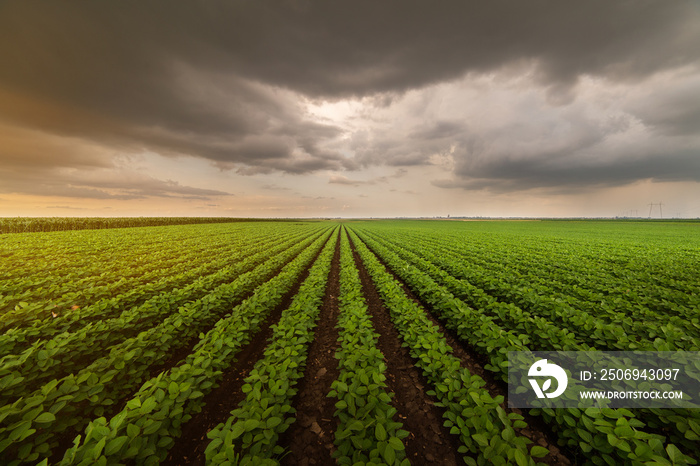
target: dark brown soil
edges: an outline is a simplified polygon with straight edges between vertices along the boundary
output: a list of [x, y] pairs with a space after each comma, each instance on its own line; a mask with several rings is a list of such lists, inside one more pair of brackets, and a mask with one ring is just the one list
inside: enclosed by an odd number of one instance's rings
[[460, 445], [458, 438], [450, 434], [448, 429], [443, 426], [444, 409], [433, 405], [438, 400], [426, 394], [429, 384], [411, 357], [407, 348], [402, 346], [402, 339], [391, 321], [389, 311], [385, 308], [373, 282], [351, 242], [355, 262], [360, 274], [363, 290], [372, 318], [373, 325], [379, 336], [378, 346], [384, 356], [387, 367], [386, 375], [388, 389], [395, 394], [392, 404], [397, 410], [398, 420], [404, 424], [402, 428], [410, 433], [404, 441], [407, 456], [413, 464], [427, 465], [431, 464], [442, 465], [454, 465], [463, 464], [462, 456], [457, 450]]
[[[351, 241], [352, 250], [375, 331], [379, 334], [378, 346], [384, 356], [388, 388], [394, 395], [392, 404], [397, 410], [396, 418], [410, 434], [404, 441], [408, 459], [415, 465], [463, 465], [462, 455], [457, 451], [461, 441], [444, 426], [444, 409], [436, 406], [437, 399], [427, 395], [430, 385], [416, 364], [391, 321], [390, 315]], [[339, 346], [337, 324], [338, 310], [340, 249], [338, 243], [332, 260], [331, 269], [313, 341], [310, 346], [303, 378], [299, 381], [293, 403], [296, 412], [296, 421], [281, 437], [278, 443], [285, 448], [285, 456], [281, 459], [282, 465], [336, 465], [332, 457], [337, 419], [333, 416], [336, 400], [327, 396], [339, 374], [335, 354]], [[217, 387], [206, 396], [204, 409], [183, 426], [183, 431], [165, 461], [166, 465], [205, 465], [204, 451], [209, 442], [206, 434], [218, 424], [225, 421], [244, 398], [241, 387], [254, 365], [263, 355], [274, 325], [292, 301], [304, 279], [308, 276], [310, 266], [301, 276], [291, 291], [284, 296], [282, 303], [272, 311], [251, 342], [242, 349], [222, 376]], [[483, 368], [488, 362], [487, 357], [465, 342], [433, 316], [433, 310], [421, 302], [402, 281], [394, 275], [408, 296], [425, 309], [429, 318], [438, 326], [464, 367], [486, 380], [485, 388], [494, 396], [507, 396], [507, 384]], [[519, 434], [531, 439], [534, 443], [549, 448], [551, 454], [537, 461], [552, 465], [565, 465], [576, 463], [556, 447], [556, 434], [539, 418], [530, 416], [527, 410], [510, 409], [504, 403], [503, 408], [508, 412], [516, 412], [524, 416], [529, 427], [519, 430]], [[158, 370], [165, 370], [181, 362], [191, 350], [195, 341], [174, 352], [167, 362], [159, 364]], [[74, 434], [61, 439], [60, 457], [55, 454], [52, 459], [60, 460], [65, 449], [71, 447]]]
[[293, 407], [297, 410], [296, 421], [281, 437], [278, 444], [284, 447], [287, 453], [280, 462], [284, 465], [335, 465], [335, 460], [330, 456], [335, 449], [333, 442], [338, 420], [333, 416], [335, 409], [335, 399], [327, 397], [332, 383], [339, 376], [338, 365], [335, 354], [339, 347], [339, 335], [336, 327], [339, 310], [338, 306], [340, 262], [340, 241], [338, 241], [332, 262], [330, 274], [313, 341], [310, 346], [303, 378], [299, 381], [297, 393], [293, 401]]
[[[282, 301], [270, 314], [250, 343], [244, 347], [236, 356], [231, 365], [224, 373], [219, 381], [219, 385], [204, 397], [205, 404], [201, 412], [194, 415], [188, 422], [183, 425], [182, 434], [170, 451], [165, 461], [161, 464], [177, 466], [186, 464], [191, 465], [205, 465], [205, 459], [204, 452], [209, 442], [206, 434], [220, 423], [224, 422], [230, 417], [230, 413], [246, 396], [241, 390], [245, 379], [253, 368], [256, 362], [262, 358], [272, 333], [272, 326], [278, 322], [284, 309], [288, 308], [304, 280], [308, 277], [311, 265], [302, 274], [291, 290], [284, 295]], [[319, 252], [314, 260], [318, 258]]]
[[[435, 317], [433, 307], [423, 303], [412, 291], [386, 264], [379, 256], [375, 254], [377, 258], [400, 284], [403, 290], [409, 298], [427, 310], [426, 314], [434, 324], [438, 326], [445, 337], [447, 342], [453, 349], [453, 355], [460, 359], [460, 365], [471, 373], [479, 376], [487, 383], [483, 386], [493, 396], [502, 396], [507, 401], [507, 384], [495, 376], [494, 372], [483, 369], [488, 362], [485, 356], [475, 351], [473, 347], [459, 338], [453, 330], [447, 329], [439, 319]], [[533, 441], [533, 445], [538, 445], [548, 448], [551, 452], [545, 457], [537, 459], [538, 462], [553, 465], [563, 465], [576, 464], [557, 445], [556, 434], [538, 417], [530, 416], [528, 411], [510, 407], [504, 402], [501, 406], [507, 413], [514, 412], [523, 416], [528, 427], [524, 429], [515, 429], [519, 434]]]
[[[200, 340], [198, 336], [194, 336], [188, 341], [177, 348], [173, 348], [173, 351], [167, 359], [149, 368], [149, 378], [155, 377], [162, 372], [178, 365], [183, 362], [186, 357], [191, 353], [194, 347]], [[255, 294], [255, 290], [252, 290], [238, 299], [233, 303], [213, 317], [210, 322], [201, 329], [199, 333], [207, 333], [215, 326], [217, 321], [227, 315], [233, 307], [239, 304]], [[284, 266], [293, 260], [293, 257], [278, 268], [274, 275], [278, 274]], [[126, 402], [114, 413], [120, 412]]]
[[[199, 341], [199, 337], [193, 337], [178, 347], [174, 348], [168, 358], [155, 364], [149, 368], [149, 375], [145, 380], [155, 377], [159, 374], [176, 366], [182, 363]], [[50, 457], [50, 463], [58, 462], [63, 458], [65, 451], [73, 446], [73, 440], [78, 434], [82, 434], [83, 428], [75, 430], [70, 428], [58, 436], [57, 441], [57, 446]], [[203, 327], [199, 333], [206, 333], [213, 328], [218, 320], [223, 317], [229, 312], [231, 308], [253, 295], [255, 292], [254, 290], [245, 294], [235, 302], [212, 318], [211, 322]], [[103, 414], [106, 418], [110, 418], [122, 411], [137, 389], [133, 393], [123, 397], [119, 402], [107, 408]], [[301, 284], [302, 280], [297, 283], [293, 290], [292, 298]], [[272, 314], [264, 324], [268, 326]], [[308, 268], [303, 275], [304, 279], [308, 274]], [[278, 270], [278, 273], [284, 266], [283, 264]], [[291, 262], [292, 258], [284, 264]], [[291, 302], [291, 298], [286, 301]], [[279, 317], [274, 322], [278, 321]]]

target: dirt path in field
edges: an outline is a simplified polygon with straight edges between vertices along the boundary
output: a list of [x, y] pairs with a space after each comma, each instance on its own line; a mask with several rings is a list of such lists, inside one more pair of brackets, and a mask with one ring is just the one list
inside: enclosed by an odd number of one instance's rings
[[205, 404], [201, 412], [194, 415], [183, 427], [181, 435], [162, 464], [175, 466], [186, 465], [205, 465], [205, 460], [204, 452], [209, 442], [206, 434], [220, 423], [224, 422], [230, 417], [230, 413], [246, 397], [241, 389], [246, 378], [258, 360], [262, 358], [272, 333], [272, 326], [278, 322], [283, 311], [289, 307], [303, 282], [308, 276], [312, 265], [317, 259], [323, 249], [322, 246], [310, 266], [303, 272], [290, 291], [284, 295], [281, 303], [272, 311], [250, 343], [241, 349], [232, 365], [223, 374], [218, 383], [220, 385], [204, 397]]
[[332, 262], [323, 302], [314, 335], [314, 339], [310, 346], [303, 378], [299, 381], [297, 393], [293, 401], [293, 407], [297, 410], [296, 421], [280, 438], [278, 444], [285, 448], [287, 454], [280, 463], [284, 465], [332, 465], [337, 464], [331, 455], [335, 448], [333, 442], [338, 420], [333, 416], [335, 409], [335, 400], [326, 396], [331, 389], [331, 383], [339, 377], [338, 362], [334, 355], [339, 347], [337, 324], [339, 309], [338, 305], [340, 262], [340, 239], [338, 239]]
[[[485, 370], [484, 366], [489, 363], [487, 357], [479, 353], [470, 345], [459, 338], [455, 332], [447, 328], [434, 314], [437, 314], [431, 306], [422, 302], [412, 291], [402, 279], [395, 274], [379, 256], [375, 254], [375, 256], [391, 275], [398, 281], [406, 295], [417, 304], [426, 310], [426, 315], [438, 327], [448, 343], [453, 349], [453, 355], [459, 359], [461, 367], [466, 368], [470, 373], [478, 375], [487, 383], [483, 387], [494, 397], [500, 395], [507, 399], [507, 384], [495, 376], [493, 372]], [[556, 445], [557, 438], [551, 427], [546, 425], [539, 417], [529, 415], [529, 410], [525, 409], [509, 408], [506, 403], [500, 405], [507, 413], [514, 412], [523, 416], [528, 427], [524, 429], [516, 429], [517, 433], [533, 441], [533, 445], [538, 445], [548, 448], [551, 452], [545, 457], [537, 459], [538, 462], [551, 465], [567, 465], [575, 463]]]
[[407, 457], [413, 464], [428, 465], [456, 465], [463, 464], [462, 456], [457, 450], [460, 445], [457, 437], [450, 434], [448, 429], [443, 426], [443, 409], [433, 405], [438, 400], [426, 394], [428, 382], [416, 366], [407, 348], [402, 346], [402, 339], [393, 325], [388, 311], [385, 307], [371, 278], [365, 268], [351, 239], [351, 246], [362, 284], [363, 292], [372, 316], [372, 323], [379, 336], [378, 346], [384, 356], [387, 367], [386, 373], [388, 389], [395, 394], [391, 404], [397, 409], [398, 421], [403, 423], [403, 429], [411, 433], [404, 441]]

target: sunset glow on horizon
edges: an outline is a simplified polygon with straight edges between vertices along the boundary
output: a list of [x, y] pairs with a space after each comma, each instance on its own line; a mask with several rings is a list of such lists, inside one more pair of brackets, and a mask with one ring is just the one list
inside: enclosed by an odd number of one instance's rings
[[0, 5], [0, 217], [37, 216], [374, 217], [422, 216], [515, 217], [700, 217], [700, 13], [697, 2], [444, 2], [247, 2], [51, 3], [8, 1]]

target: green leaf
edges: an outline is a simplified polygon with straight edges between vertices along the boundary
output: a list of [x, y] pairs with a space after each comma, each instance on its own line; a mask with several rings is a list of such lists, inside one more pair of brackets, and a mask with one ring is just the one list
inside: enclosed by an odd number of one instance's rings
[[176, 395], [178, 392], [179, 394], [179, 385], [177, 382], [173, 381], [171, 381], [168, 387], [168, 391], [170, 395]]
[[405, 447], [404, 446], [400, 439], [396, 437], [390, 437], [388, 441], [389, 445], [391, 445], [394, 450], [399, 451], [403, 451]]
[[233, 426], [231, 430], [232, 435], [232, 439], [235, 439], [239, 437], [246, 431], [245, 427], [245, 423], [242, 421], [237, 421]]
[[634, 438], [635, 434], [634, 430], [630, 427], [627, 425], [623, 425], [625, 426], [616, 427], [614, 430], [615, 435], [621, 438]]
[[273, 428], [280, 424], [282, 421], [282, 419], [278, 417], [272, 417], [268, 419], [266, 424], [267, 426], [267, 428]]
[[110, 429], [114, 431], [118, 429], [121, 425], [126, 417], [127, 413], [127, 411], [122, 411], [111, 419], [109, 423]]
[[501, 435], [503, 439], [507, 442], [509, 442], [513, 440], [516, 436], [515, 431], [511, 428], [507, 428], [502, 431]]
[[487, 437], [483, 434], [479, 433], [480, 434], [476, 434], [472, 435], [472, 437], [480, 446], [485, 447], [489, 445], [489, 441]]
[[395, 461], [395, 451], [394, 449], [390, 444], [386, 444], [383, 454], [383, 456], [386, 461], [389, 465], [393, 465]]
[[530, 451], [530, 455], [533, 457], [537, 458], [541, 458], [545, 456], [550, 452], [547, 448], [540, 446], [533, 446]]
[[129, 436], [120, 436], [110, 440], [107, 444], [105, 448], [105, 455], [110, 456], [116, 454], [129, 440]]
[[348, 426], [348, 429], [352, 431], [360, 431], [364, 430], [364, 426], [361, 421], [357, 420], [356, 420]]
[[140, 429], [137, 425], [133, 424], [128, 424], [126, 429], [127, 431], [127, 435], [131, 438], [135, 438], [139, 435], [140, 431]]
[[375, 436], [378, 441], [384, 441], [387, 439], [387, 435], [386, 431], [384, 427], [381, 423], [377, 423], [376, 427], [375, 428]]
[[35, 422], [40, 423], [47, 423], [55, 421], [56, 419], [55, 415], [49, 412], [45, 412], [41, 414], [35, 419]]
[[680, 463], [682, 460], [684, 456], [682, 452], [673, 444], [668, 444], [666, 447], [666, 451], [669, 457], [674, 464], [676, 463]]
[[516, 450], [514, 454], [514, 459], [515, 457], [516, 463], [520, 466], [528, 466], [529, 462], [525, 454], [520, 450]]
[[14, 442], [10, 439], [6, 439], [1, 441], [0, 442], [0, 452], [1, 452], [7, 448], [7, 447], [13, 443]]
[[607, 438], [608, 442], [611, 446], [616, 447], [622, 443], [622, 441], [613, 434], [607, 434]]
[[244, 423], [245, 431], [250, 431], [258, 427], [260, 423], [258, 420], [254, 419], [247, 419]]
[[157, 405], [157, 402], [154, 397], [149, 397], [142, 405], [140, 409], [140, 411], [144, 414], [151, 412]]
[[126, 407], [129, 409], [133, 410], [141, 407], [141, 402], [139, 398], [135, 398], [127, 402]]

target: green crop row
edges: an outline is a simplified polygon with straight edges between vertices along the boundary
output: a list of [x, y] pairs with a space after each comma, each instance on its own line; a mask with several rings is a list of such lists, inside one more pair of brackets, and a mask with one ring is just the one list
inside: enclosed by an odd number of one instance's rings
[[[697, 317], [697, 310], [700, 303], [700, 296], [695, 292], [697, 279], [691, 278], [683, 284], [669, 278], [670, 286], [659, 286], [664, 276], [659, 273], [651, 274], [646, 268], [635, 268], [627, 263], [632, 258], [626, 257], [622, 264], [615, 262], [615, 268], [607, 271], [601, 267], [601, 261], [586, 261], [577, 256], [571, 260], [571, 266], [567, 268], [558, 260], [554, 263], [551, 257], [544, 258], [541, 254], [530, 255], [527, 251], [519, 252], [523, 245], [510, 241], [507, 246], [495, 247], [490, 241], [484, 253], [487, 259], [475, 260], [473, 251], [451, 238], [421, 237], [419, 241], [423, 248], [429, 248], [433, 253], [463, 259], [475, 273], [468, 275], [470, 279], [477, 280], [483, 277], [489, 277], [490, 283], [484, 286], [494, 285], [527, 288], [545, 287], [539, 291], [558, 301], [564, 301], [576, 309], [585, 310], [608, 323], [635, 325], [637, 330], [646, 324], [637, 321], [663, 322], [694, 335], [700, 333], [700, 323]], [[491, 291], [499, 294], [498, 286]], [[408, 238], [401, 236], [402, 243]], [[630, 319], [631, 314], [635, 316], [635, 320]], [[547, 265], [551, 268], [547, 274]]]
[[284, 452], [283, 447], [277, 444], [279, 436], [295, 421], [292, 399], [297, 392], [295, 385], [303, 375], [308, 353], [308, 347], [313, 339], [337, 241], [336, 234], [326, 247], [310, 271], [308, 276], [290, 306], [283, 312], [279, 322], [273, 326], [273, 334], [262, 359], [258, 361], [244, 382], [242, 389], [246, 396], [225, 422], [218, 425], [207, 434], [210, 441], [205, 451], [207, 464], [228, 465], [237, 464], [244, 465], [277, 464], [277, 460]]
[[[653, 349], [658, 351], [687, 350], [698, 350], [697, 340], [683, 329], [669, 323], [662, 325], [651, 325], [620, 313], [616, 326], [610, 325], [597, 317], [574, 307], [561, 299], [553, 297], [548, 287], [526, 282], [518, 284], [510, 284], [499, 276], [489, 275], [482, 270], [472, 268], [468, 262], [450, 259], [451, 254], [440, 249], [424, 247], [420, 248], [421, 254], [456, 278], [478, 287], [487, 293], [512, 302], [522, 309], [531, 311], [533, 316], [545, 317], [573, 332], [580, 341], [588, 345], [602, 349], [616, 350]], [[604, 300], [598, 307], [606, 305]], [[657, 337], [662, 333], [664, 338]]]
[[[167, 358], [173, 349], [185, 344], [214, 319], [227, 312], [235, 302], [261, 284], [270, 296], [263, 299], [273, 299], [278, 293], [269, 291], [270, 283], [278, 283], [296, 273], [301, 260], [310, 260], [309, 256], [318, 251], [327, 237], [327, 233], [308, 246], [312, 239], [307, 240], [242, 276], [228, 286], [218, 288], [217, 292], [182, 307], [162, 324], [129, 340], [111, 350], [109, 354], [78, 373], [47, 383], [40, 389], [0, 409], [0, 452], [7, 448], [16, 451], [19, 459], [29, 461], [37, 454], [44, 456], [55, 447], [55, 436], [69, 429], [79, 432], [90, 417], [99, 416], [130, 393], [148, 377], [151, 366], [161, 360]], [[301, 250], [302, 254], [285, 267], [279, 275], [270, 281], [280, 268]], [[249, 297], [245, 310], [254, 305], [257, 301]], [[35, 427], [38, 418], [43, 422]]]
[[[172, 252], [183, 250], [204, 251], [213, 246], [224, 245], [241, 234], [262, 235], [273, 230], [272, 225], [258, 224], [222, 224], [203, 227], [194, 225], [153, 228], [139, 228], [126, 230], [72, 231], [34, 235], [10, 235], [0, 236], [0, 261], [12, 268], [0, 270], [0, 279], [11, 282], [28, 278], [35, 281], [38, 286], [52, 282], [63, 273], [69, 272], [79, 279], [100, 276], [102, 268], [117, 264], [126, 267], [124, 271], [127, 276], [132, 276], [129, 264], [135, 269], [148, 266], [155, 256], [156, 260], [178, 259], [179, 255]], [[23, 265], [23, 272], [13, 266]]]
[[270, 312], [282, 302], [282, 298], [292, 287], [315, 257], [331, 233], [329, 231], [284, 268], [282, 272], [260, 287], [254, 295], [235, 308], [229, 317], [218, 322], [216, 326], [203, 337], [183, 364], [145, 383], [139, 392], [127, 403], [125, 408], [108, 422], [105, 418], [97, 418], [86, 427], [84, 441], [80, 435], [74, 440], [74, 446], [66, 452], [61, 464], [100, 465], [131, 461], [141, 464], [156, 464], [163, 460], [181, 432], [181, 425], [201, 410], [202, 397], [209, 392], [244, 345], [249, 343]]
[[393, 323], [403, 338], [418, 366], [434, 387], [431, 393], [439, 399], [439, 405], [445, 408], [446, 425], [451, 428], [451, 433], [458, 435], [463, 445], [459, 449], [460, 453], [474, 455], [464, 457], [466, 464], [505, 464], [534, 465], [535, 459], [546, 455], [549, 450], [535, 445], [528, 451], [529, 439], [516, 435], [515, 428], [523, 428], [527, 426], [522, 417], [515, 413], [506, 413], [501, 406], [504, 401], [502, 396], [493, 397], [483, 387], [485, 383], [482, 378], [461, 367], [459, 359], [450, 354], [452, 350], [438, 328], [429, 319], [423, 309], [405, 295], [399, 284], [355, 234], [351, 232], [353, 242], [391, 315]]
[[[22, 236], [20, 241], [0, 241], [0, 263], [5, 269], [3, 280], [3, 295], [0, 299], [0, 321], [4, 327], [25, 316], [13, 309], [23, 301], [30, 303], [37, 300], [56, 305], [60, 313], [70, 312], [70, 306], [84, 304], [140, 286], [159, 278], [164, 274], [180, 273], [193, 261], [200, 260], [208, 254], [225, 254], [238, 244], [248, 244], [257, 231], [262, 234], [262, 230], [250, 229], [251, 238], [232, 238], [204, 231], [198, 241], [183, 236], [180, 231], [168, 231], [166, 235], [180, 246], [175, 255], [172, 246], [163, 248], [162, 240], [154, 235], [142, 235], [140, 243], [136, 243], [139, 235], [117, 235], [112, 231], [72, 233], [71, 237], [55, 238], [50, 235]], [[88, 242], [92, 237], [101, 237], [109, 247], [92, 246]], [[28, 241], [35, 238], [43, 238], [47, 242]]]
[[52, 304], [57, 312], [70, 312], [70, 307], [123, 293], [130, 289], [147, 285], [162, 278], [164, 274], [179, 274], [187, 271], [193, 262], [207, 253], [217, 256], [235, 251], [235, 244], [208, 244], [183, 251], [182, 255], [174, 257], [169, 255], [158, 254], [156, 250], [149, 254], [151, 259], [148, 264], [135, 265], [132, 260], [139, 256], [130, 251], [120, 251], [120, 257], [94, 271], [86, 268], [71, 269], [66, 259], [66, 271], [57, 270], [47, 276], [44, 270], [33, 270], [29, 267], [17, 267], [4, 261], [5, 265], [27, 274], [20, 280], [4, 280], [3, 295], [0, 301], [1, 320], [3, 328], [32, 324], [32, 320], [27, 321], [27, 315], [19, 309], [27, 306], [19, 303], [40, 301], [46, 305]]
[[[228, 282], [238, 277], [237, 296], [250, 291], [277, 270], [268, 268], [268, 272], [243, 287], [242, 277], [271, 257], [281, 253], [297, 242], [298, 238], [294, 237], [281, 245], [250, 256], [235, 266], [226, 267], [214, 275], [202, 278], [182, 289], [177, 289], [149, 300], [143, 305], [124, 313], [118, 318], [104, 320], [96, 323], [89, 323], [74, 333], [64, 333], [53, 339], [39, 341], [19, 355], [9, 355], [0, 359], [0, 404], [7, 404], [19, 397], [38, 388], [40, 383], [56, 378], [60, 378], [72, 372], [78, 372], [116, 345], [122, 344], [142, 331], [153, 333], [153, 338], [142, 338], [141, 342], [152, 341], [161, 344], [160, 332], [154, 330], [161, 326], [169, 327], [169, 316], [178, 312], [178, 308], [208, 295], [214, 295], [231, 286]], [[172, 336], [175, 342], [185, 328], [193, 332], [210, 320], [210, 313], [199, 313], [186, 327], [180, 326]], [[122, 348], [117, 346], [114, 350], [118, 351]]]
[[[235, 276], [237, 268], [241, 267], [240, 263], [257, 252], [251, 248], [243, 249], [244, 244], [237, 243], [237, 247], [230, 252], [224, 251], [225, 255], [206, 264], [192, 267], [183, 274], [169, 275], [162, 279], [130, 290], [126, 293], [98, 301], [82, 308], [76, 309], [65, 315], [61, 312], [54, 319], [50, 314], [54, 309], [50, 306], [45, 311], [50, 316], [40, 320], [35, 320], [33, 326], [10, 329], [0, 336], [0, 355], [5, 355], [26, 350], [33, 342], [58, 336], [59, 340], [68, 336], [73, 332], [114, 318], [124, 320], [143, 319], [150, 309], [160, 309], [164, 306], [170, 309], [175, 309], [186, 301], [203, 296], [206, 290], [218, 284], [223, 283]], [[277, 248], [279, 244], [285, 244], [309, 235], [307, 234], [286, 236], [277, 241], [271, 241], [265, 246]], [[142, 328], [146, 328], [150, 323], [145, 319], [140, 322]], [[127, 331], [120, 334], [129, 336]], [[241, 252], [234, 253], [237, 248]]]
[[[159, 258], [165, 258], [154, 245], [149, 252], [149, 265], [139, 268], [133, 265], [134, 255], [127, 251], [121, 251], [121, 260], [102, 265], [100, 275], [76, 282], [68, 271], [52, 279], [51, 288], [60, 288], [56, 293], [36, 285], [32, 286], [28, 296], [23, 297], [29, 302], [19, 302], [12, 296], [7, 298], [18, 303], [15, 310], [0, 316], [0, 327], [11, 332], [24, 331], [34, 335], [38, 329], [51, 335], [84, 325], [86, 321], [102, 320], [117, 315], [125, 309], [140, 304], [159, 293], [185, 284], [200, 276], [210, 274], [224, 267], [246, 250], [271, 237], [268, 232], [267, 239], [264, 235], [229, 239], [220, 238], [218, 243], [208, 243], [209, 251], [199, 251], [194, 257], [184, 253], [182, 263], [177, 267], [168, 268]], [[42, 276], [43, 272], [34, 272], [30, 269], [25, 271], [35, 280], [36, 275]], [[199, 267], [195, 267], [208, 257], [215, 257]], [[135, 275], [139, 278], [132, 279], [126, 274]], [[107, 285], [100, 285], [96, 280], [104, 281]]]
[[409, 464], [402, 441], [409, 433], [401, 429], [402, 424], [393, 420], [397, 410], [390, 405], [392, 394], [387, 393], [384, 358], [378, 347], [378, 334], [374, 331], [363, 294], [360, 279], [345, 232], [341, 242], [339, 311], [338, 324], [340, 346], [335, 356], [339, 361], [339, 378], [333, 382], [331, 391], [328, 396], [337, 398], [335, 415], [338, 419], [338, 427], [335, 433], [336, 457], [339, 465], [372, 464], [405, 465]]
[[[625, 410], [582, 410], [573, 409], [541, 410], [545, 420], [556, 425], [563, 441], [570, 447], [587, 455], [594, 464], [638, 464], [668, 461], [670, 457], [676, 458], [675, 464], [695, 464], [693, 459], [680, 453], [675, 445], [668, 443], [664, 449], [663, 436], [643, 432], [644, 423], [634, 417], [632, 412]], [[422, 300], [430, 305], [446, 323], [447, 327], [455, 331], [461, 338], [489, 358], [491, 364], [485, 368], [496, 372], [507, 381], [507, 351], [527, 351], [527, 335], [517, 335], [496, 325], [491, 318], [467, 306], [443, 287], [439, 286], [426, 274], [410, 266], [395, 254], [363, 235], [363, 239], [373, 250]], [[615, 426], [629, 427], [620, 437], [614, 432]]]
[[[597, 349], [579, 341], [574, 334], [553, 324], [542, 317], [534, 316], [511, 303], [501, 303], [465, 280], [458, 280], [429, 261], [397, 245], [392, 245], [388, 248], [395, 254], [420, 270], [471, 308], [470, 313], [484, 316], [482, 324], [501, 326], [518, 335], [522, 344], [532, 349], [558, 351], [588, 351]], [[661, 428], [668, 433], [670, 441], [684, 448], [692, 454], [700, 431], [700, 417], [700, 411], [674, 410], [671, 414], [665, 410], [635, 410], [635, 415], [654, 428]], [[422, 250], [422, 256], [439, 263], [448, 270], [458, 270], [461, 265], [449, 257], [435, 255], [432, 251]], [[659, 343], [637, 338], [635, 343], [630, 346], [639, 350], [655, 350]], [[581, 325], [593, 325], [606, 331], [620, 333], [619, 329], [611, 328], [590, 318]], [[380, 245], [389, 243], [372, 237], [373, 244]], [[621, 342], [627, 340], [620, 337]], [[582, 313], [581, 320], [586, 315]]]
[[[526, 228], [518, 228], [517, 235], [490, 234], [486, 236], [454, 224], [427, 228], [416, 228], [411, 230], [378, 228], [373, 226], [372, 231], [385, 235], [418, 241], [423, 247], [449, 249], [452, 256], [482, 268], [485, 276], [497, 275], [507, 282], [514, 280], [537, 283], [546, 280], [550, 287], [580, 299], [593, 298], [592, 292], [606, 296], [610, 302], [615, 297], [620, 299], [619, 306], [634, 302], [634, 310], [638, 312], [658, 311], [656, 320], [665, 321], [679, 316], [692, 321], [697, 315], [697, 309], [700, 304], [700, 295], [695, 291], [698, 278], [697, 267], [692, 267], [695, 251], [685, 242], [660, 249], [656, 238], [642, 244], [630, 244], [618, 241], [620, 232], [616, 231], [615, 242], [601, 241], [602, 235], [581, 240], [571, 236], [535, 237], [533, 241], [522, 241]], [[556, 230], [551, 224], [542, 231]]]
[[[399, 257], [426, 274], [438, 284], [444, 287], [466, 304], [476, 309], [497, 325], [507, 324], [505, 326], [513, 331], [526, 337], [522, 343], [527, 344], [532, 341], [541, 349], [561, 350], [574, 347], [581, 350], [589, 349], [570, 331], [560, 328], [540, 316], [534, 316], [511, 303], [503, 303], [467, 281], [458, 279], [444, 270], [457, 270], [463, 263], [448, 257], [435, 255], [429, 250], [422, 250], [422, 257], [410, 250], [368, 234], [372, 242], [383, 246]], [[547, 345], [542, 348], [540, 344]]]
[[[531, 349], [557, 351], [588, 351], [597, 349], [579, 342], [572, 333], [557, 327], [545, 319], [532, 315], [512, 304], [501, 303], [464, 280], [458, 280], [437, 267], [432, 263], [401, 247], [394, 245], [390, 250], [423, 272], [465, 303], [473, 307], [470, 312], [477, 314], [491, 315], [497, 317], [491, 323], [497, 325], [504, 323], [506, 328], [520, 336], [523, 346], [532, 343]], [[665, 410], [635, 410], [636, 415], [655, 428], [662, 428], [668, 432], [669, 440], [694, 453], [694, 444], [700, 437], [700, 411], [674, 410], [671, 414]], [[434, 255], [431, 251], [423, 251], [423, 256], [438, 262], [451, 271], [460, 267], [459, 263], [447, 257]], [[630, 346], [639, 350], [655, 350], [657, 343], [637, 338], [635, 343]], [[609, 327], [596, 322], [595, 326], [611, 331]], [[376, 244], [387, 244], [380, 240], [376, 240]]]
[[0, 218], [0, 234], [9, 233], [48, 232], [72, 230], [127, 228], [137, 227], [197, 224], [280, 221], [286, 221], [282, 219], [262, 219], [215, 217], [118, 217], [111, 218], [106, 217], [18, 217], [14, 218]]

